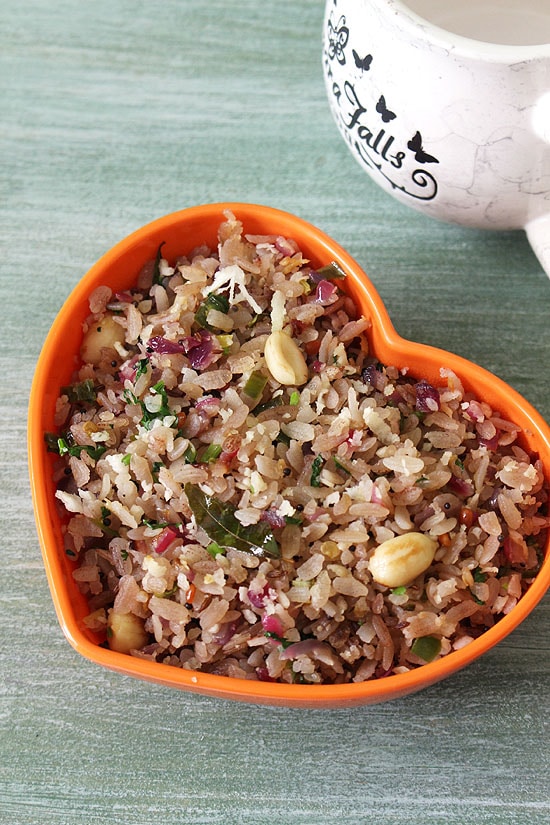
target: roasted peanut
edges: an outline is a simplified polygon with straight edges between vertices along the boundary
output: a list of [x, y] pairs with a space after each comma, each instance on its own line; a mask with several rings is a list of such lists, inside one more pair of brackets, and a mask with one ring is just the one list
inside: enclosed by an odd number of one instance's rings
[[281, 384], [291, 386], [298, 386], [304, 384], [308, 379], [308, 371], [305, 359], [300, 349], [294, 340], [283, 330], [278, 330], [270, 334], [266, 341], [264, 351], [266, 364], [272, 376]]
[[102, 349], [106, 348], [113, 349], [116, 343], [124, 343], [125, 331], [123, 327], [115, 321], [113, 315], [107, 314], [99, 321], [91, 326], [85, 334], [81, 347], [81, 357], [84, 362], [96, 365], [100, 362], [102, 355]]
[[369, 561], [369, 569], [375, 582], [393, 588], [409, 584], [429, 567], [433, 561], [438, 543], [424, 534], [416, 532], [410, 532], [385, 541], [376, 548]]
[[149, 638], [149, 634], [145, 631], [143, 620], [137, 616], [131, 613], [123, 614], [115, 612], [111, 609], [108, 619], [108, 625], [107, 638], [110, 649], [120, 652], [128, 653], [133, 649], [138, 649], [144, 646], [147, 642]]

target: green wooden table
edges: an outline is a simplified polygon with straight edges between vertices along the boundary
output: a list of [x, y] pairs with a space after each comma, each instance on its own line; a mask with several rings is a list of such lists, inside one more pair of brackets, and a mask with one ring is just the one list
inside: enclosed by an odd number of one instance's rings
[[25, 428], [28, 393], [41, 344], [63, 300], [88, 267], [115, 242], [150, 219], [196, 203], [226, 200], [261, 202], [297, 213], [335, 237], [369, 272], [400, 334], [460, 353], [503, 377], [549, 419], [550, 284], [521, 233], [485, 233], [432, 222], [385, 195], [364, 175], [336, 131], [324, 92], [321, 57], [322, 0], [212, 0], [201, 4], [185, 0], [17, 0], [0, 8], [0, 187], [1, 403], [0, 728], [0, 822], [9, 825], [181, 825], [327, 825], [331, 824], [496, 825], [550, 822], [549, 759], [550, 600], [546, 597], [529, 619], [489, 655], [445, 682], [409, 698], [367, 708], [318, 712], [255, 707], [183, 694], [107, 672], [80, 658], [64, 640], [53, 611], [36, 536], [27, 477]]

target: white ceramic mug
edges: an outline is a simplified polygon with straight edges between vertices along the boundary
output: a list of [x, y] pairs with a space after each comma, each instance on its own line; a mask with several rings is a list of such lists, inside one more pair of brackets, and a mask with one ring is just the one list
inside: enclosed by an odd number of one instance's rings
[[377, 183], [401, 201], [438, 219], [474, 227], [500, 229], [525, 229], [533, 249], [550, 276], [550, 0], [327, 0], [324, 27], [324, 73], [329, 100], [337, 125], [359, 163]]

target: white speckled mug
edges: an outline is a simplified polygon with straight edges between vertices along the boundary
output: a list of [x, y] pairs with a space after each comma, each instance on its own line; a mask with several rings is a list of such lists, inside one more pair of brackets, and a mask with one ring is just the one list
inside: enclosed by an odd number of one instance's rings
[[550, 0], [327, 0], [324, 27], [324, 72], [329, 100], [337, 125], [359, 163], [377, 183], [401, 201], [436, 218], [473, 227], [500, 229], [524, 228], [534, 250], [550, 276]]

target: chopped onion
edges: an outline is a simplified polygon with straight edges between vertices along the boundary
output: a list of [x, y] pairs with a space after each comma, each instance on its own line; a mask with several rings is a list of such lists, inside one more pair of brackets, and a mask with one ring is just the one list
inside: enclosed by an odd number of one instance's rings
[[272, 527], [278, 528], [282, 528], [286, 526], [286, 521], [284, 517], [279, 514], [276, 510], [272, 509], [268, 509], [263, 511], [260, 517], [260, 520], [268, 522]]
[[375, 364], [371, 364], [362, 370], [361, 376], [364, 383], [370, 384], [376, 391], [383, 391], [388, 382], [387, 378], [383, 372], [377, 368]]
[[284, 628], [281, 621], [279, 617], [275, 615], [270, 615], [264, 614], [261, 621], [262, 622], [262, 626], [265, 632], [274, 634], [277, 636], [282, 636], [284, 632]]
[[164, 529], [154, 541], [153, 546], [155, 552], [160, 555], [165, 552], [175, 539], [179, 537], [179, 532], [174, 528], [169, 526]]
[[208, 395], [196, 400], [195, 409], [202, 418], [207, 418], [207, 419], [215, 417], [219, 412], [221, 405], [221, 400], [213, 396]]
[[416, 409], [421, 412], [434, 412], [440, 409], [440, 398], [438, 390], [426, 381], [420, 381], [416, 386]]
[[135, 380], [137, 363], [140, 359], [139, 354], [136, 354], [128, 361], [124, 363], [121, 367], [119, 371], [119, 377], [122, 382], [129, 380], [133, 382]]
[[276, 682], [277, 680], [269, 675], [269, 671], [267, 667], [258, 667], [255, 672], [257, 677], [259, 681], [270, 682]]
[[238, 621], [234, 620], [221, 625], [220, 630], [215, 634], [212, 637], [213, 642], [222, 646], [228, 643], [235, 634], [238, 626]]
[[248, 599], [253, 606], [257, 608], [263, 608], [265, 604], [268, 599], [270, 589], [268, 584], [265, 584], [262, 590], [258, 591], [251, 588], [247, 591], [247, 595]]
[[325, 306], [332, 303], [338, 299], [338, 288], [335, 284], [327, 280], [320, 280], [317, 285], [315, 295], [315, 302]]
[[304, 655], [315, 655], [318, 653], [332, 653], [328, 645], [319, 641], [318, 639], [307, 639], [290, 645], [279, 654], [281, 660], [291, 660]]
[[274, 244], [277, 250], [282, 254], [286, 256], [291, 257], [297, 252], [299, 251], [297, 244], [291, 239], [286, 238], [282, 236], [277, 236]]
[[156, 352], [159, 354], [172, 354], [185, 352], [185, 348], [183, 342], [173, 341], [161, 336], [154, 336], [149, 339], [147, 346], [148, 351]]
[[466, 498], [473, 495], [474, 489], [473, 485], [469, 482], [456, 476], [452, 476], [448, 483], [448, 487], [452, 489], [454, 493], [464, 498]]
[[208, 367], [213, 361], [214, 353], [214, 342], [211, 334], [206, 330], [202, 330], [191, 336], [187, 336], [183, 341], [183, 348], [188, 357], [192, 368], [198, 370]]

